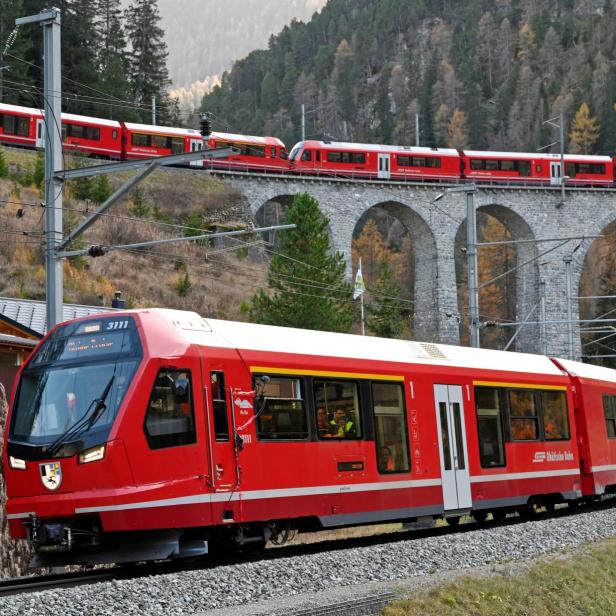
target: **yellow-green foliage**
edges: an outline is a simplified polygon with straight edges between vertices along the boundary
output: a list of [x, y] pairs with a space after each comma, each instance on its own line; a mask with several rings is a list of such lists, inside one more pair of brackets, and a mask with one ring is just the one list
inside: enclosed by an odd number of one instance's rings
[[467, 577], [458, 582], [437, 587], [430, 591], [419, 593], [408, 600], [394, 603], [383, 610], [381, 616], [540, 616], [547, 615], [588, 616], [602, 616], [616, 614], [616, 587], [613, 581], [616, 575], [616, 538], [582, 548], [573, 554], [557, 559], [552, 558], [535, 565], [524, 573], [511, 577], [501, 574], [495, 574], [489, 577]]

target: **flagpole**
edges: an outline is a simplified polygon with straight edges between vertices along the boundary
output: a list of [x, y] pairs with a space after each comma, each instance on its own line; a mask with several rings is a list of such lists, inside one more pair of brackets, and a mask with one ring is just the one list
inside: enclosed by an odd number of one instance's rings
[[362, 336], [365, 336], [365, 330], [364, 309], [364, 305], [363, 292], [360, 297], [361, 315], [361, 326]]
[[364, 302], [363, 295], [365, 291], [365, 286], [363, 281], [361, 257], [360, 257], [356, 274], [354, 286], [353, 301], [360, 297], [361, 315], [361, 331], [363, 336], [365, 336], [365, 325], [364, 306]]

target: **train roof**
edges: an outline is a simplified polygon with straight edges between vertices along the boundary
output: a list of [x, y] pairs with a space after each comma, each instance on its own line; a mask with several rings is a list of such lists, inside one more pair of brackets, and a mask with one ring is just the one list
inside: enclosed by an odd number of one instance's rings
[[[87, 123], [102, 126], [108, 126], [117, 128], [121, 127], [120, 121], [116, 121], [79, 115], [63, 113], [61, 115], [63, 121]], [[20, 113], [30, 115], [37, 117], [43, 117], [44, 113], [42, 109], [5, 104], [1, 103], [0, 106], [0, 111], [11, 111], [15, 113]]]
[[556, 360], [571, 376], [603, 381], [607, 382], [616, 383], [616, 370], [610, 368], [559, 358]]
[[201, 138], [201, 134], [198, 130], [186, 128], [181, 128], [151, 125], [132, 123], [125, 123], [126, 128], [131, 131], [139, 131], [156, 134], [173, 135], [187, 137], [185, 136]]
[[[552, 160], [558, 162], [560, 159], [560, 153], [541, 153], [537, 152], [531, 153], [509, 152], [478, 151], [464, 150], [464, 155], [468, 157], [517, 159], [532, 160]], [[565, 161], [598, 162], [611, 162], [610, 156], [592, 155], [564, 154]]]
[[560, 376], [564, 374], [549, 358], [539, 355], [498, 351], [457, 346], [388, 339], [357, 335], [326, 332], [202, 318], [198, 313], [165, 309], [145, 309], [131, 312], [156, 315], [176, 327], [187, 343], [205, 346], [272, 352], [289, 353], [295, 351], [299, 354], [354, 359], [370, 359], [378, 361], [423, 364], [439, 364], [458, 367]]
[[436, 148], [409, 146], [386, 145], [374, 144], [366, 144], [346, 142], [307, 140], [308, 141], [298, 143], [293, 147], [316, 147], [333, 150], [340, 149], [355, 151], [386, 152], [393, 153], [401, 153], [423, 155], [443, 155], [459, 157], [458, 151], [450, 148]]
[[285, 147], [285, 145], [283, 141], [276, 137], [266, 136], [257, 136], [236, 134], [219, 132], [212, 132], [210, 136], [216, 139], [221, 139], [227, 141], [261, 145], [275, 145]]

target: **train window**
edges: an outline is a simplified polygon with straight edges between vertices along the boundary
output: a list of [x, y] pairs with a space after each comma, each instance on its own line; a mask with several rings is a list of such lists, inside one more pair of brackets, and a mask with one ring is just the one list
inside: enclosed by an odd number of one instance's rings
[[217, 372], [210, 372], [210, 379], [212, 396], [214, 419], [214, 429], [216, 441], [228, 441], [229, 437], [228, 415], [224, 373], [216, 371]]
[[320, 162], [321, 157], [320, 154], [321, 154], [320, 150], [316, 150], [315, 153], [315, 158], [316, 162]]
[[282, 148], [280, 151], [280, 158], [284, 160], [287, 160], [289, 157], [286, 151], [286, 149]]
[[337, 163], [342, 162], [342, 153], [340, 152], [328, 152], [327, 155], [327, 161], [330, 162]]
[[196, 443], [196, 437], [193, 400], [191, 386], [190, 371], [180, 370], [163, 369], [158, 374], [151, 395], [146, 415], [144, 429], [148, 444], [151, 449], [158, 449]]
[[605, 394], [603, 397], [603, 405], [608, 438], [616, 438], [616, 395], [609, 395]]
[[301, 157], [301, 161], [312, 161], [312, 151], [310, 150], [304, 150]]
[[510, 412], [511, 430], [512, 440], [516, 441], [531, 440], [538, 440], [538, 420], [535, 396], [533, 391], [519, 390], [508, 390]]
[[517, 161], [517, 168], [520, 176], [527, 177], [531, 177], [531, 165], [530, 161], [525, 160]]
[[13, 116], [4, 114], [2, 117], [2, 123], [5, 134], [16, 134], [15, 127], [15, 123], [16, 118]]
[[424, 157], [418, 157], [414, 156], [411, 160], [411, 165], [417, 167], [425, 167], [426, 165], [426, 158]]
[[398, 166], [411, 166], [412, 157], [407, 155], [397, 155], [396, 158]]
[[137, 146], [150, 146], [149, 135], [140, 133], [133, 133], [131, 136], [131, 141], [132, 145]]
[[30, 123], [29, 118], [25, 117], [19, 117], [17, 120], [17, 135], [24, 136], [29, 136], [29, 129]]
[[357, 383], [349, 381], [329, 381], [314, 380], [314, 391], [315, 407], [317, 411], [317, 427], [319, 439], [334, 439], [343, 438], [348, 439], [361, 438], [361, 428], [358, 389]]
[[85, 131], [85, 127], [80, 125], [70, 124], [68, 126], [68, 135], [72, 137], [78, 138], [82, 138], [86, 135], [84, 135]]
[[515, 170], [515, 166], [514, 161], [508, 160], [503, 160], [501, 161], [500, 162], [500, 170], [503, 171], [513, 171]]
[[[574, 163], [576, 172], [580, 174], [594, 175], [605, 174], [605, 165], [596, 163]], [[570, 164], [566, 164], [566, 168], [568, 168]], [[569, 172], [566, 173], [569, 175]]]
[[504, 440], [502, 424], [502, 413], [498, 388], [475, 388], [475, 398], [480, 457], [481, 467], [505, 466], [505, 459]]
[[172, 153], [176, 154], [183, 153], [184, 151], [184, 139], [182, 138], [174, 137], [170, 139], [171, 143], [171, 149]]
[[[308, 434], [305, 406], [302, 394], [302, 384], [300, 378], [291, 378], [273, 377], [263, 387], [263, 401], [256, 404], [256, 412], [260, 411], [257, 421], [257, 435], [260, 440], [303, 440], [307, 438]], [[261, 404], [265, 405], [261, 411]]]
[[100, 129], [96, 127], [87, 127], [87, 129], [86, 138], [90, 140], [96, 141], [100, 141]]
[[62, 127], [62, 140], [65, 141], [66, 141], [68, 134], [68, 126], [65, 124], [63, 124]]
[[163, 149], [169, 149], [168, 138], [167, 136], [157, 135], [153, 135], [151, 138], [151, 145], [156, 148]]
[[118, 131], [114, 129], [112, 132], [112, 137], [113, 139], [117, 139], [118, 137]]
[[265, 148], [261, 146], [240, 144], [234, 144], [234, 147], [239, 148], [241, 155], [259, 157], [265, 157]]
[[565, 392], [561, 391], [541, 391], [541, 403], [543, 418], [545, 440], [568, 440], [570, 436], [567, 401]]
[[372, 396], [375, 421], [377, 466], [380, 473], [408, 472], [410, 468], [406, 420], [403, 397], [403, 387], [401, 383], [372, 383]]
[[440, 168], [441, 166], [441, 158], [435, 157], [427, 157], [426, 160], [426, 167], [429, 168]]
[[364, 153], [350, 153], [350, 158], [349, 162], [353, 163], [354, 164], [365, 164], [365, 162], [366, 158]]
[[499, 160], [494, 160], [488, 159], [484, 161], [485, 163], [485, 169], [488, 170], [499, 170]]
[[270, 150], [270, 157], [273, 158], [277, 158], [277, 151], [275, 147], [271, 147]]
[[566, 163], [565, 166], [565, 174], [570, 178], [575, 178], [576, 176], [577, 169], [577, 165], [574, 163]]

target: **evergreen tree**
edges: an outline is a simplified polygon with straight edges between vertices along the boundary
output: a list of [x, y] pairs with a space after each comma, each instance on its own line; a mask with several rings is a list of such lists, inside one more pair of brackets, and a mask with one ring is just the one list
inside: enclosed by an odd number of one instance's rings
[[157, 123], [161, 125], [172, 123], [172, 113], [171, 102], [166, 90], [170, 83], [166, 61], [168, 54], [163, 31], [159, 26], [160, 18], [156, 0], [134, 0], [126, 11], [126, 32], [130, 45], [130, 51], [128, 55], [131, 86], [135, 103], [142, 108], [142, 118], [147, 117], [147, 110], [151, 105], [152, 98], [156, 98], [157, 108]]
[[62, 56], [64, 92], [75, 94], [78, 98], [66, 97], [63, 101], [63, 111], [92, 116], [104, 117], [106, 110], [99, 100], [95, 101], [84, 97], [100, 97], [96, 93], [88, 89], [88, 87], [99, 90], [101, 85], [97, 68], [97, 57], [98, 39], [95, 24], [97, 14], [96, 5], [90, 0], [72, 0], [63, 3], [62, 20]]
[[[128, 63], [126, 55], [126, 40], [122, 20], [122, 13], [120, 0], [96, 0], [98, 17], [95, 23], [95, 28], [99, 42], [97, 62], [100, 78], [101, 88], [113, 98], [127, 101], [132, 98], [128, 76]], [[134, 121], [139, 119], [139, 115], [133, 110], [117, 101], [110, 100], [106, 117], [120, 119], [126, 121]]]
[[407, 328], [405, 321], [405, 304], [400, 298], [400, 289], [395, 282], [393, 272], [388, 261], [381, 261], [379, 276], [376, 283], [371, 292], [375, 299], [367, 308], [368, 317], [367, 322], [368, 329], [376, 336], [387, 338], [406, 338]]
[[339, 253], [331, 255], [327, 219], [320, 213], [317, 201], [307, 194], [301, 194], [296, 196], [287, 214], [286, 222], [297, 226], [293, 229], [285, 231], [281, 235], [280, 249], [271, 260], [268, 275], [269, 295], [261, 289], [253, 296], [249, 313], [251, 321], [266, 324], [339, 332], [349, 332], [352, 325], [351, 287], [344, 277], [345, 267], [343, 256]]
[[33, 106], [33, 101], [31, 95], [24, 92], [24, 86], [34, 85], [29, 73], [29, 68], [25, 61], [32, 46], [31, 39], [22, 29], [13, 36], [12, 44], [7, 48], [7, 54], [2, 55], [9, 39], [15, 27], [15, 19], [25, 14], [22, 0], [0, 0], [0, 66], [8, 67], [0, 71], [0, 102]]
[[596, 117], [590, 115], [590, 111], [588, 105], [584, 101], [576, 113], [573, 120], [570, 135], [570, 148], [573, 153], [590, 154], [599, 136], [599, 127]]

